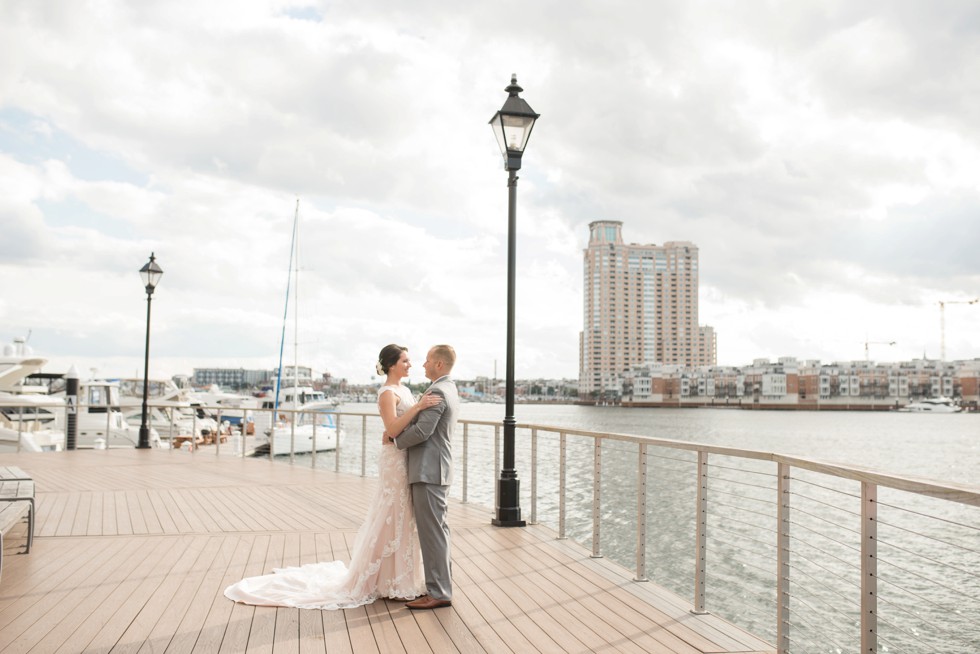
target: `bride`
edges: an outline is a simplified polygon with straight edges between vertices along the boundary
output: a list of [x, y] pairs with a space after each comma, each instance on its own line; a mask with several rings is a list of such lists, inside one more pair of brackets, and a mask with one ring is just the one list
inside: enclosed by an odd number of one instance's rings
[[[385, 438], [379, 462], [379, 485], [367, 515], [356, 536], [349, 566], [340, 561], [322, 562], [276, 569], [271, 574], [243, 579], [225, 589], [225, 596], [235, 601], [253, 605], [276, 606], [316, 609], [346, 609], [370, 603], [379, 598], [410, 600], [424, 593], [424, 580], [407, 471], [407, 452], [399, 450]], [[411, 424], [419, 412], [440, 402], [437, 396], [423, 395], [417, 404], [401, 380], [407, 377], [411, 364], [405, 347], [391, 344], [382, 348], [376, 366], [378, 374], [386, 375], [385, 384], [378, 390], [378, 405], [386, 433], [398, 434]]]

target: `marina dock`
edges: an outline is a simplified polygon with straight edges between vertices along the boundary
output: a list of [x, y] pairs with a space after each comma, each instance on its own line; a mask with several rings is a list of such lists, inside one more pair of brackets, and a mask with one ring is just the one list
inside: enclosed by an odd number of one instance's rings
[[26, 523], [17, 526], [4, 540], [4, 562], [0, 590], [0, 651], [7, 652], [482, 652], [656, 652], [684, 654], [773, 652], [773, 646], [713, 615], [692, 614], [690, 603], [650, 582], [635, 583], [630, 572], [537, 524], [522, 528], [494, 528], [490, 508], [452, 501], [450, 508], [455, 592], [452, 607], [430, 611], [410, 611], [401, 602], [380, 600], [368, 606], [342, 611], [318, 611], [239, 605], [224, 598], [223, 588], [242, 577], [268, 573], [272, 568], [334, 559], [349, 560], [350, 548], [377, 479], [257, 459], [193, 455], [181, 451], [116, 449], [0, 455], [0, 465], [18, 465], [36, 481], [37, 519], [33, 549], [25, 555]]

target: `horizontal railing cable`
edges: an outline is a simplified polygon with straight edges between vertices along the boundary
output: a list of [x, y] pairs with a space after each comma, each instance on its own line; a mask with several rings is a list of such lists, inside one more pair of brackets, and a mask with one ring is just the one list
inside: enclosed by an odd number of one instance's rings
[[[885, 527], [898, 530], [928, 540], [938, 543], [966, 552], [973, 554], [980, 553], [980, 550], [973, 549], [963, 545], [947, 540], [942, 539], [922, 532], [912, 530], [897, 524], [885, 521], [879, 520], [879, 525]], [[964, 525], [958, 525], [967, 528], [971, 527]]]
[[[723, 607], [726, 606], [737, 607], [742, 614], [741, 616], [732, 616], [744, 621], [744, 615], [749, 614], [753, 616], [759, 621], [766, 621], [771, 620], [771, 606], [767, 607], [770, 610], [764, 610], [764, 608], [759, 606], [754, 606], [750, 603], [746, 602], [745, 594], [741, 595], [722, 592], [716, 588], [711, 591], [712, 604]], [[770, 597], [763, 597], [764, 602], [769, 605], [775, 605], [775, 600]], [[762, 596], [753, 593], [752, 595], [757, 598]]]
[[755, 470], [744, 468], [740, 468], [736, 466], [714, 463], [709, 463], [708, 467], [712, 469], [723, 470], [727, 470], [739, 472], [741, 474], [749, 474], [762, 476], [770, 478], [774, 475], [772, 471]]
[[[950, 607], [933, 600], [919, 593], [900, 586], [897, 582], [893, 582], [889, 576], [879, 574], [878, 580], [880, 584], [888, 585], [904, 593], [917, 599], [918, 601], [927, 603], [946, 611], [955, 610]], [[963, 589], [945, 585], [904, 568], [902, 568], [892, 563], [885, 561], [879, 559], [879, 563], [883, 563], [889, 565], [898, 569], [905, 573], [925, 581], [929, 582], [935, 587], [950, 591], [956, 595], [965, 597], [973, 601], [978, 601], [976, 597], [966, 594]]]
[[[842, 637], [846, 640], [854, 636], [844, 631], [834, 622], [830, 622], [829, 625], [818, 625], [807, 619], [804, 614], [792, 607], [792, 604], [789, 609], [789, 614], [796, 617], [795, 624], [800, 624], [808, 627], [811, 632], [820, 634], [820, 642], [828, 642], [834, 647], [836, 652], [846, 652], [846, 648], [841, 647], [836, 641], [828, 635], [828, 630], [833, 631], [837, 637]], [[810, 610], [811, 614], [818, 614], [819, 609], [817, 609], [804, 600], [794, 595], [793, 601]], [[798, 651], [803, 647], [802, 643], [798, 643], [791, 648], [794, 653]], [[853, 619], [853, 616], [847, 616], [848, 620]]]
[[836, 513], [844, 514], [853, 517], [860, 517], [860, 512], [859, 511], [834, 504], [808, 494], [799, 492], [800, 491], [794, 489], [793, 493], [794, 497], [816, 505], [825, 507], [832, 510]]
[[887, 611], [880, 610], [883, 604], [913, 619], [930, 627], [937, 633], [943, 634], [943, 639], [959, 640], [954, 632], [952, 633], [941, 625], [937, 625], [920, 614], [909, 610], [899, 604], [888, 601], [888, 599], [879, 595], [879, 609], [878, 613], [879, 627], [879, 635], [881, 630], [880, 627], [882, 623], [887, 624], [891, 629], [910, 637], [923, 645], [927, 645], [920, 637], [917, 633], [910, 631], [906, 628], [899, 625], [893, 620], [889, 619]]
[[[748, 552], [768, 561], [775, 562], [777, 558], [771, 554], [775, 547], [773, 543], [760, 540], [752, 537], [743, 533], [728, 529], [720, 525], [714, 524], [711, 530], [728, 534], [744, 542], [746, 541], [764, 547], [765, 551], [753, 550], [748, 550]], [[719, 543], [729, 544], [715, 537], [709, 536], [709, 540]], [[768, 575], [774, 574], [771, 570], [767, 570]]]
[[[829, 492], [846, 496], [858, 500], [862, 499], [861, 498], [860, 494], [845, 491], [815, 482], [804, 477], [792, 476], [791, 478], [794, 483], [794, 488], [796, 488], [797, 484], [803, 484], [824, 490]], [[794, 489], [794, 493], [799, 492]]]
[[884, 507], [914, 515], [918, 517], [926, 518], [931, 520], [966, 529], [971, 531], [980, 532], [980, 528], [976, 525], [969, 525], [939, 516], [926, 514], [909, 508], [882, 502], [878, 502], [879, 506]]
[[[962, 588], [949, 586], [940, 581], [900, 565], [881, 555], [881, 547], [889, 547], [907, 553], [945, 568], [949, 568], [968, 577], [977, 577], [975, 573], [912, 551], [879, 538], [879, 563], [892, 567], [908, 575], [929, 583], [936, 587], [951, 591], [955, 594], [980, 603], [980, 597], [971, 595]], [[886, 580], [879, 569], [879, 576]]]
[[[840, 530], [845, 533], [849, 533], [853, 535], [859, 535], [860, 531], [851, 527], [834, 521], [828, 518], [799, 507], [797, 504], [794, 504], [793, 509], [794, 514], [805, 516], [825, 525], [830, 525]], [[803, 525], [799, 522], [793, 523]]]
[[[836, 544], [856, 554], [860, 554], [860, 548], [858, 547], [830, 537], [826, 534], [812, 529], [805, 524], [792, 520], [790, 522], [792, 528], [797, 528], [802, 529], [819, 538]], [[798, 542], [804, 545], [825, 553], [833, 557], [842, 563], [846, 563], [850, 567], [857, 567], [854, 561], [849, 561], [836, 556], [825, 550], [820, 550], [811, 544], [800, 539], [798, 535], [794, 534], [793, 538], [794, 542]], [[855, 561], [858, 559], [856, 555]]]
[[[799, 565], [791, 564], [790, 570], [807, 578], [816, 586], [836, 596], [845, 603], [855, 602], [855, 598], [843, 594], [838, 590], [816, 577]], [[826, 568], [809, 560], [806, 562], [823, 571], [830, 574], [840, 581], [844, 582], [848, 586], [854, 586], [853, 582], [834, 574]], [[798, 585], [802, 586], [798, 581]]]

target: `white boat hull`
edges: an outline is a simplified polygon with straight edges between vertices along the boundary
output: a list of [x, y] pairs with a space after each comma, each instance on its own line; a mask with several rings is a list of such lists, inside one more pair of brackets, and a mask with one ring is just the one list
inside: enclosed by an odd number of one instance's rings
[[[336, 450], [338, 445], [338, 434], [335, 427], [320, 425], [316, 427], [315, 433], [312, 425], [302, 425], [296, 426], [295, 431], [291, 425], [287, 424], [276, 427], [274, 431], [273, 451], [275, 455], [287, 455], [291, 452], [295, 454], [309, 454], [315, 450], [319, 452]], [[270, 440], [267, 435], [266, 444]]]
[[903, 412], [920, 413], [938, 413], [945, 414], [962, 412], [962, 408], [954, 403], [950, 398], [926, 398], [909, 404], [899, 410]]

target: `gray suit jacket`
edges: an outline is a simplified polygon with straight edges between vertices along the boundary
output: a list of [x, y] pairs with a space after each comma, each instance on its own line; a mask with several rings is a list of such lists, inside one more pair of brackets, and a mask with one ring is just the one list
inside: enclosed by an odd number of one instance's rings
[[395, 443], [400, 450], [408, 449], [408, 483], [426, 483], [446, 486], [451, 485], [453, 476], [452, 467], [451, 439], [456, 425], [459, 403], [457, 388], [454, 382], [447, 375], [437, 380], [428, 391], [443, 397], [442, 402], [421, 412], [414, 423], [407, 428], [396, 437]]

